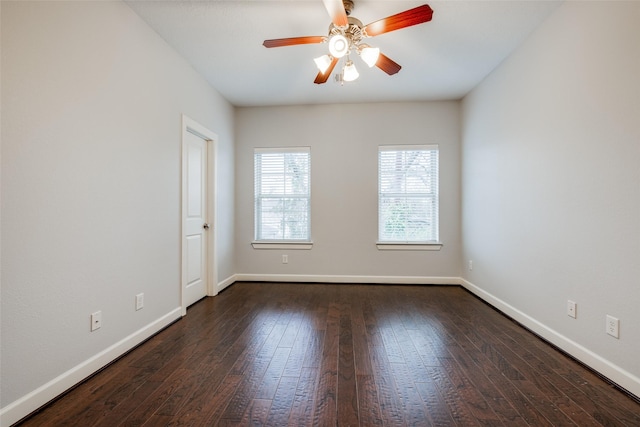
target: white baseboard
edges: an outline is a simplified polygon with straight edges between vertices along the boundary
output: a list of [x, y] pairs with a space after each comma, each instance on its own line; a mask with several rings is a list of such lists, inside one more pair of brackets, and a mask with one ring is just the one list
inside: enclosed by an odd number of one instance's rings
[[458, 277], [441, 277], [419, 276], [372, 276], [350, 275], [305, 275], [283, 274], [235, 274], [235, 281], [253, 281], [276, 282], [326, 283], [352, 283], [375, 284], [420, 284], [443, 285], [460, 285], [462, 280]]
[[216, 294], [220, 292], [238, 280], [236, 277], [238, 275], [233, 275], [219, 282], [216, 286]]
[[552, 329], [493, 295], [464, 279], [460, 278], [460, 282], [463, 287], [508, 316], [512, 318], [543, 338], [605, 377], [635, 396], [640, 396], [640, 379], [632, 374], [565, 336]]
[[0, 426], [8, 426], [20, 420], [96, 372], [151, 336], [181, 317], [181, 308], [176, 308], [162, 317], [128, 336], [92, 357], [10, 404], [0, 410]]

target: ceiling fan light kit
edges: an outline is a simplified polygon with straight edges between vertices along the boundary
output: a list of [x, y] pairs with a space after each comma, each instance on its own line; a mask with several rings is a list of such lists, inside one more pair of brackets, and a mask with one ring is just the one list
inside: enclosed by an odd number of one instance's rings
[[356, 80], [359, 74], [355, 66], [349, 57], [352, 50], [358, 53], [362, 60], [370, 67], [376, 66], [389, 75], [393, 75], [400, 70], [401, 66], [381, 53], [379, 48], [372, 47], [362, 42], [363, 39], [430, 21], [434, 11], [426, 4], [382, 19], [366, 25], [357, 19], [349, 16], [354, 5], [352, 0], [322, 0], [332, 20], [328, 36], [312, 36], [265, 40], [262, 44], [268, 48], [305, 44], [324, 43], [328, 42], [329, 54], [314, 59], [319, 71], [314, 83], [319, 84], [325, 83], [341, 58], [346, 57], [345, 63], [340, 73], [336, 74], [336, 81], [345, 82]]

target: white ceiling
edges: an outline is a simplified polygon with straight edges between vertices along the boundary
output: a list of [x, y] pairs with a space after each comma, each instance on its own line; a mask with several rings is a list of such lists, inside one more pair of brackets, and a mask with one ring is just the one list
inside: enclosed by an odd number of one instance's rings
[[433, 21], [370, 38], [367, 43], [381, 48], [382, 52], [403, 67], [397, 75], [389, 76], [375, 67], [370, 69], [357, 57], [354, 61], [360, 73], [360, 79], [342, 86], [331, 78], [323, 86], [312, 83], [318, 71], [312, 59], [327, 52], [326, 44], [289, 46], [269, 49], [262, 46], [263, 40], [288, 37], [326, 35], [331, 21], [321, 0], [253, 0], [249, 1], [125, 0], [130, 7], [174, 48], [228, 100], [235, 106], [249, 106], [460, 99], [479, 83], [525, 39], [561, 3], [557, 1], [503, 1], [356, 0], [352, 15], [366, 24], [426, 3], [434, 10]]

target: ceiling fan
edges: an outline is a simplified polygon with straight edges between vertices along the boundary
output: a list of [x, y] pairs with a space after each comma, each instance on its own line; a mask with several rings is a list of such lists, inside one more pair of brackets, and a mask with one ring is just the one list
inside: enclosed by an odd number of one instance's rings
[[307, 44], [328, 43], [330, 53], [314, 59], [319, 71], [313, 83], [320, 84], [325, 83], [341, 58], [346, 56], [346, 61], [341, 73], [335, 77], [340, 82], [355, 80], [359, 74], [349, 56], [352, 51], [356, 51], [369, 67], [376, 66], [389, 75], [395, 74], [400, 70], [401, 66], [380, 52], [379, 48], [374, 48], [363, 42], [364, 39], [430, 21], [433, 14], [431, 7], [425, 4], [365, 25], [359, 20], [350, 16], [354, 5], [353, 0], [322, 0], [332, 20], [327, 36], [307, 36], [264, 40], [263, 45], [268, 48]]

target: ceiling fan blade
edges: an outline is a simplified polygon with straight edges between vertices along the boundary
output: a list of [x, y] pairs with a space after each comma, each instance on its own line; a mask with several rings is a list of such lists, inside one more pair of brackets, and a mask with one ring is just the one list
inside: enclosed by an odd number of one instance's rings
[[401, 66], [383, 54], [381, 52], [375, 65], [383, 71], [390, 75], [396, 74], [401, 68]]
[[265, 40], [263, 43], [264, 46], [268, 48], [288, 46], [294, 45], [322, 43], [327, 37], [321, 36], [305, 36], [303, 37], [298, 37], [275, 39]]
[[425, 4], [412, 9], [410, 9], [405, 11], [371, 23], [365, 26], [364, 29], [369, 37], [371, 37], [422, 23], [430, 21], [432, 19], [433, 11], [429, 5]]
[[344, 5], [342, 0], [323, 0], [326, 9], [334, 25], [338, 27], [346, 27], [349, 25], [347, 15], [345, 10]]
[[327, 69], [324, 73], [320, 72], [319, 72], [314, 81], [315, 84], [321, 84], [325, 83], [328, 79], [339, 60], [339, 58], [333, 58], [331, 63]]

